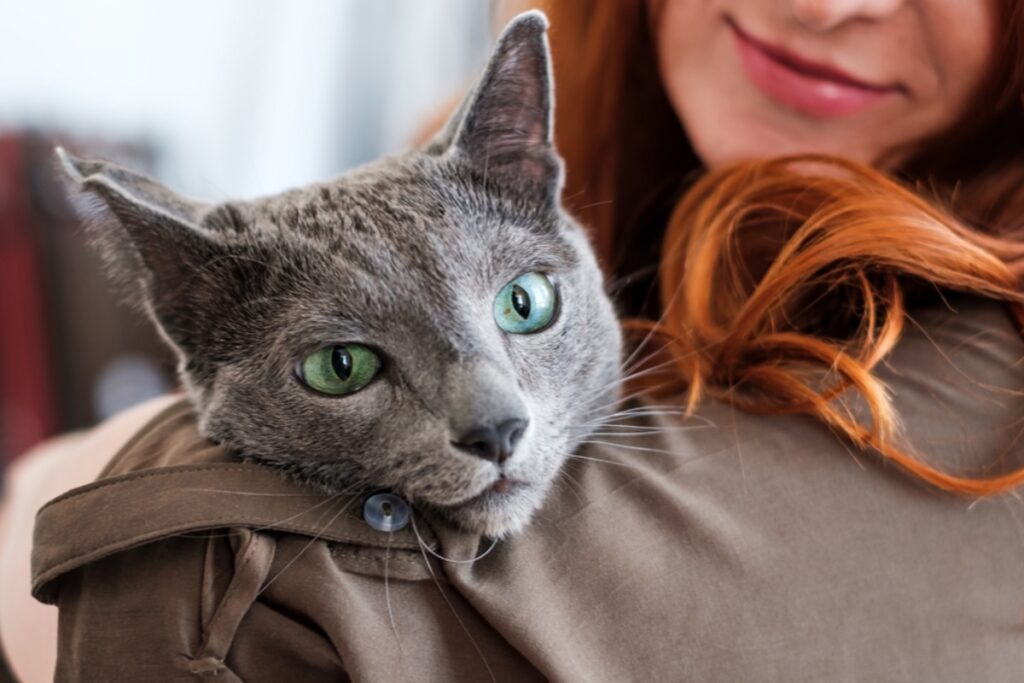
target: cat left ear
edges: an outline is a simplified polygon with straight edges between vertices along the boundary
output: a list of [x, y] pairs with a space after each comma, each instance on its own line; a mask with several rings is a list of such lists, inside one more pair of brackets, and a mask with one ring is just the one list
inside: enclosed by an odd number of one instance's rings
[[468, 159], [485, 177], [519, 185], [526, 184], [531, 189], [545, 188], [555, 199], [561, 188], [561, 162], [553, 146], [553, 99], [550, 54], [546, 34], [548, 23], [544, 14], [537, 10], [518, 15], [504, 30], [477, 87], [467, 96], [432, 147], [443, 145]]
[[[69, 185], [73, 200], [85, 200], [94, 210], [99, 199], [100, 215], [93, 210], [84, 211], [86, 217], [92, 218], [91, 232], [116, 275], [127, 275], [132, 280], [153, 281], [157, 289], [166, 289], [187, 276], [187, 272], [217, 249], [215, 237], [200, 226], [203, 217], [210, 205], [183, 197], [148, 177], [105, 161], [91, 161], [75, 158], [61, 148], [56, 148], [56, 154]], [[104, 214], [113, 217], [115, 221], [103, 220]]]
[[205, 266], [225, 253], [217, 235], [202, 226], [203, 216], [211, 209], [208, 204], [194, 201], [177, 194], [150, 178], [105, 161], [88, 161], [74, 158], [59, 147], [56, 153], [73, 200], [84, 213], [92, 240], [96, 243], [113, 276], [131, 286], [135, 300], [140, 299], [150, 307], [158, 323], [179, 348], [191, 352], [190, 340], [194, 337], [190, 319], [195, 309], [189, 304], [205, 294], [204, 278], [199, 277]]

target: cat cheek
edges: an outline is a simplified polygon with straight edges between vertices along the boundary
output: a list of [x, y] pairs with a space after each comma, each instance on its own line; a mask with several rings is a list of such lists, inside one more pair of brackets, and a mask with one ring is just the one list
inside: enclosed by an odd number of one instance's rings
[[493, 469], [484, 463], [467, 462], [465, 457], [445, 450], [429, 458], [418, 455], [415, 462], [408, 465], [403, 472], [391, 472], [392, 476], [397, 475], [403, 493], [413, 500], [438, 505], [455, 504], [480, 492], [493, 482], [494, 476]]

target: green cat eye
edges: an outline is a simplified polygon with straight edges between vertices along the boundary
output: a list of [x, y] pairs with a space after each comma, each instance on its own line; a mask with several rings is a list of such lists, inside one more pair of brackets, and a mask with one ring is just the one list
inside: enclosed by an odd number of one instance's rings
[[540, 331], [547, 327], [553, 320], [557, 305], [557, 293], [554, 285], [546, 275], [538, 272], [530, 272], [517, 277], [502, 288], [494, 302], [494, 317], [497, 324], [502, 330], [514, 334], [527, 334]]
[[380, 370], [381, 362], [377, 354], [367, 347], [354, 343], [324, 347], [308, 355], [299, 365], [299, 374], [302, 381], [311, 388], [321, 393], [335, 396], [353, 393], [361, 389], [371, 382]]

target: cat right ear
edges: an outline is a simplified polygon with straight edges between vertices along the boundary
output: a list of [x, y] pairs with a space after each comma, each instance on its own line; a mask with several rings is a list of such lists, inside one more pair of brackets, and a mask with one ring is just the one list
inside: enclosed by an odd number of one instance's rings
[[153, 180], [108, 162], [77, 159], [58, 147], [56, 154], [76, 209], [86, 219], [91, 238], [96, 242], [113, 275], [133, 288], [135, 294], [141, 295], [171, 340], [182, 347], [182, 328], [176, 322], [189, 315], [182, 309], [182, 292], [204, 266], [225, 252], [216, 235], [200, 226], [202, 216], [210, 209], [209, 205], [182, 197]]
[[553, 99], [550, 56], [546, 35], [548, 23], [543, 13], [531, 10], [514, 18], [504, 30], [477, 86], [462, 102], [442, 131], [427, 147], [427, 153], [454, 153], [468, 160], [483, 176], [505, 184], [525, 185], [531, 191], [545, 191], [555, 199], [561, 188], [562, 163], [553, 146]]

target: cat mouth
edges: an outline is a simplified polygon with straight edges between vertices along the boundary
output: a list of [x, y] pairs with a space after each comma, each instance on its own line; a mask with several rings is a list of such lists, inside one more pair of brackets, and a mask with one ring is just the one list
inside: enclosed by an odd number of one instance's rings
[[499, 475], [497, 479], [480, 492], [462, 500], [451, 503], [447, 503], [435, 506], [443, 510], [452, 511], [474, 507], [500, 505], [506, 500], [510, 499], [531, 485], [526, 482]]
[[511, 492], [513, 488], [518, 485], [522, 485], [522, 482], [501, 476], [486, 491], [498, 494], [505, 494]]

